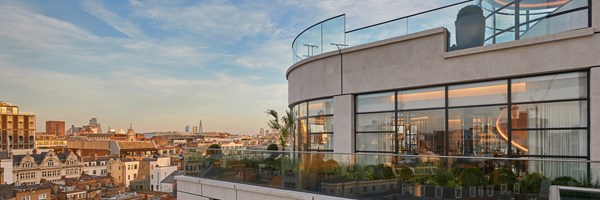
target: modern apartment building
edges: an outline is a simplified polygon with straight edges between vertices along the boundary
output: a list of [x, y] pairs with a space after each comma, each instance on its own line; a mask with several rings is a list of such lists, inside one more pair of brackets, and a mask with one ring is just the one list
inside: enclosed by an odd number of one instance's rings
[[35, 145], [35, 132], [36, 130], [35, 115], [31, 113], [22, 113], [19, 111], [19, 107], [5, 102], [0, 102], [0, 150], [16, 150], [15, 153], [19, 153], [19, 150], [33, 149]]
[[[287, 71], [289, 107], [292, 111], [295, 127], [291, 135], [292, 152], [287, 154], [287, 164], [275, 165], [266, 158], [254, 155], [238, 159], [240, 152], [224, 152], [223, 158], [201, 153], [199, 157], [190, 156], [195, 166], [187, 175], [178, 177], [178, 198], [231, 199], [334, 199], [355, 198], [359, 199], [466, 198], [495, 198], [500, 195], [522, 198], [548, 198], [548, 185], [562, 185], [561, 179], [576, 180], [579, 187], [591, 187], [600, 177], [600, 99], [600, 2], [584, 0], [528, 0], [512, 1], [477, 0], [462, 2], [359, 29], [346, 30], [344, 14], [328, 19], [307, 28], [292, 43], [294, 63]], [[532, 177], [540, 177], [533, 182], [546, 186], [530, 188]], [[453, 180], [448, 182], [434, 178], [445, 174]], [[511, 181], [503, 182], [498, 179], [504, 172]], [[469, 183], [467, 176], [485, 178]], [[260, 163], [253, 167], [252, 158]]]

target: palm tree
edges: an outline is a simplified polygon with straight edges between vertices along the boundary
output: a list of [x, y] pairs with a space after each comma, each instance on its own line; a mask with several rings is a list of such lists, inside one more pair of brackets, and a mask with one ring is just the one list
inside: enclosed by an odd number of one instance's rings
[[293, 129], [294, 124], [292, 115], [290, 111], [286, 111], [286, 115], [279, 118], [277, 111], [271, 109], [267, 109], [266, 114], [269, 116], [274, 117], [266, 123], [271, 129], [276, 130], [279, 132], [280, 136], [280, 141], [279, 141], [282, 148], [282, 151], [285, 151], [285, 145], [288, 139], [290, 133]]

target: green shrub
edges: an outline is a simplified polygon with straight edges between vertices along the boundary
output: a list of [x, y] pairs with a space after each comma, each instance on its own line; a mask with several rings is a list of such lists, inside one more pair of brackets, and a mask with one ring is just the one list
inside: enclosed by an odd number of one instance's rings
[[507, 168], [498, 168], [492, 172], [492, 181], [495, 185], [506, 184], [513, 184], [517, 182], [516, 177], [512, 170], [511, 170]]
[[434, 174], [431, 181], [432, 183], [433, 184], [437, 186], [452, 187], [456, 186], [456, 181], [455, 176], [450, 170], [438, 169], [434, 172]]
[[539, 193], [539, 192], [541, 188], [541, 183], [544, 178], [544, 176], [539, 173], [532, 173], [527, 175], [521, 180], [520, 184], [524, 191], [528, 193]]
[[268, 144], [267, 150], [272, 151], [278, 151], [279, 150], [277, 145], [275, 144], [270, 144], [269, 146]]
[[467, 187], [483, 186], [484, 182], [483, 173], [480, 168], [464, 168], [460, 174], [459, 178], [459, 182], [460, 180], [462, 186]]
[[563, 176], [561, 177], [557, 177], [552, 183], [552, 185], [572, 186], [578, 186], [581, 184], [577, 180], [571, 177], [567, 176]]

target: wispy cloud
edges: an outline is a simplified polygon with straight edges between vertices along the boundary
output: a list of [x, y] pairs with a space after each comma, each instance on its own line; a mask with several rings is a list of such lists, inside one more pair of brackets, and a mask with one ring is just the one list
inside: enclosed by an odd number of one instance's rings
[[85, 0], [82, 4], [82, 8], [87, 12], [97, 17], [104, 22], [119, 31], [131, 38], [143, 38], [145, 37], [142, 31], [140, 30], [134, 25], [127, 20], [114, 13], [109, 10], [104, 6], [102, 1], [98, 0]]
[[138, 10], [134, 15], [143, 18], [154, 20], [163, 29], [171, 31], [189, 31], [204, 37], [215, 38], [221, 38], [230, 41], [221, 41], [224, 42], [234, 42], [245, 36], [253, 36], [258, 34], [271, 32], [273, 28], [268, 15], [260, 10], [252, 9], [252, 4], [244, 5], [234, 5], [230, 2], [226, 1], [211, 1], [207, 2], [200, 2], [195, 5], [186, 7], [155, 7]]
[[[39, 12], [47, 7], [38, 2], [0, 2], [0, 65], [0, 100], [6, 100], [21, 106], [23, 110], [32, 111], [38, 115], [38, 129], [43, 129], [44, 120], [66, 120], [68, 124], [82, 125], [91, 117], [98, 117], [104, 125], [109, 125], [114, 128], [125, 127], [132, 121], [139, 131], [168, 130], [180, 129], [201, 119], [208, 130], [219, 130], [241, 133], [255, 132], [261, 127], [265, 127], [266, 116], [263, 111], [269, 107], [282, 111], [287, 107], [287, 88], [284, 73], [291, 63], [291, 43], [294, 36], [315, 22], [331, 16], [346, 13], [349, 28], [378, 22], [434, 7], [432, 1], [394, 1], [390, 0], [368, 1], [308, 1], [290, 0], [268, 1], [220, 1], [216, 0], [198, 1], [112, 1], [86, 0], [82, 2], [71, 2], [81, 8], [90, 21], [122, 33], [128, 37], [115, 37], [98, 34], [92, 29], [87, 29], [77, 20], [66, 20], [81, 17], [64, 10]], [[438, 0], [436, 5], [450, 2]]]

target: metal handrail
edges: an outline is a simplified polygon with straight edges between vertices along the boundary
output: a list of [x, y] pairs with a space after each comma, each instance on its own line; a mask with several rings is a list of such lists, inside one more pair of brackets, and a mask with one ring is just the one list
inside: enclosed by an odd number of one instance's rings
[[358, 28], [352, 30], [346, 31], [346, 33], [350, 33], [352, 32], [361, 30], [384, 24], [412, 17], [428, 13], [439, 10], [454, 6], [465, 3], [470, 2], [475, 0], [466, 0], [464, 1], [455, 3], [429, 10], [417, 13], [402, 17], [386, 21], [370, 25], [364, 27]]
[[[362, 152], [356, 153], [349, 153], [327, 152], [301, 151], [286, 151], [264, 150], [252, 150], [230, 149], [206, 148], [195, 148], [198, 150], [228, 151], [236, 151], [262, 153], [283, 153], [316, 154], [323, 154], [346, 155], [373, 156], [393, 156], [397, 157], [418, 158], [443, 158], [466, 159], [481, 159], [496, 160], [519, 161], [534, 161], [557, 162], [570, 162], [593, 163], [600, 163], [600, 160], [562, 159], [552, 159], [528, 158], [520, 157], [516, 158], [512, 157], [492, 157], [470, 156], [453, 156], [431, 155], [408, 155], [385, 153], [366, 153]], [[186, 152], [189, 153], [199, 153], [197, 152]]]

